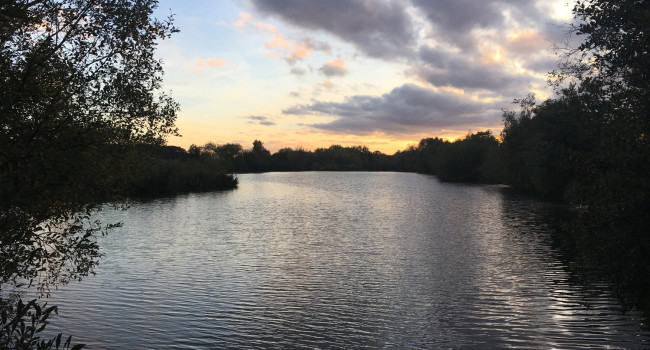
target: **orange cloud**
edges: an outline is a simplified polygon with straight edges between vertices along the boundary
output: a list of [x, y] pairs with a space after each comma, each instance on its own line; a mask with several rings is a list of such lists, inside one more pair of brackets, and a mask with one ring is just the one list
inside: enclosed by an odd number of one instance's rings
[[234, 26], [238, 28], [242, 28], [246, 26], [248, 24], [252, 22], [253, 18], [251, 14], [249, 13], [240, 13], [240, 14], [237, 21], [234, 24]]
[[204, 72], [207, 67], [218, 68], [224, 67], [224, 66], [233, 64], [232, 63], [232, 62], [222, 59], [210, 59], [206, 60], [202, 59], [198, 59], [194, 61], [195, 68], [192, 69], [192, 72]]
[[306, 45], [302, 44], [298, 44], [291, 52], [291, 56], [293, 57], [300, 58], [304, 58], [311, 54], [313, 50], [307, 47]]
[[339, 58], [337, 58], [331, 61], [325, 62], [325, 65], [338, 68], [345, 68], [346, 66], [346, 65], [345, 61], [344, 61]]
[[269, 49], [286, 49], [286, 50], [290, 49], [290, 44], [282, 34], [276, 33], [273, 35], [273, 39], [265, 44], [265, 47]]
[[331, 48], [328, 43], [316, 40], [306, 37], [300, 40], [291, 40], [286, 38], [283, 34], [279, 33], [275, 26], [259, 21], [255, 21], [254, 17], [248, 13], [241, 13], [238, 19], [234, 24], [235, 27], [242, 28], [253, 26], [261, 33], [271, 36], [271, 39], [265, 43], [265, 48], [273, 51], [269, 56], [284, 58], [289, 64], [293, 65], [297, 62], [311, 55], [315, 51], [331, 52]]

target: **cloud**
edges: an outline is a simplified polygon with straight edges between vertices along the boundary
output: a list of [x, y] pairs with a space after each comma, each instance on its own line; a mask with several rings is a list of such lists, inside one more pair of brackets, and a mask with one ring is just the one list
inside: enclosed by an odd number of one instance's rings
[[[403, 134], [443, 128], [460, 129], [482, 123], [487, 126], [499, 125], [500, 121], [500, 108], [513, 98], [522, 96], [533, 87], [546, 84], [539, 74], [553, 68], [554, 59], [550, 53], [551, 42], [558, 36], [557, 22], [542, 5], [542, 0], [341, 0], [319, 1], [286, 0], [282, 1], [262, 0], [250, 0], [256, 12], [275, 17], [304, 30], [323, 31], [353, 45], [364, 56], [405, 64], [409, 75], [430, 85], [426, 88], [408, 84], [400, 86], [381, 96], [355, 95], [341, 102], [318, 101], [294, 106], [283, 111], [288, 114], [329, 116], [336, 118], [328, 122], [308, 124], [314, 128], [331, 131], [364, 134], [379, 132], [389, 134]], [[318, 70], [328, 79], [347, 74], [345, 62], [338, 59], [323, 64]], [[332, 86], [331, 80], [325, 80], [320, 87]], [[479, 103], [479, 98], [502, 102]], [[467, 92], [468, 98], [458, 94]]]
[[540, 19], [545, 17], [538, 8], [535, 0], [487, 0], [483, 1], [467, 0], [412, 0], [413, 4], [425, 15], [433, 29], [434, 37], [464, 50], [475, 50], [479, 39], [474, 31], [493, 29], [502, 30], [507, 27], [515, 25], [522, 26], [537, 25]]
[[558, 68], [558, 62], [556, 57], [544, 56], [534, 57], [527, 60], [526, 61], [524, 66], [528, 69], [536, 72], [547, 73], [553, 70]]
[[273, 34], [274, 39], [266, 43], [265, 47], [269, 49], [274, 49], [279, 52], [281, 56], [283, 56], [284, 60], [291, 65], [293, 65], [299, 61], [311, 55], [313, 51], [321, 51], [330, 52], [331, 48], [328, 43], [315, 40], [308, 38], [304, 38], [298, 41], [292, 40], [288, 40], [282, 35], [278, 33]]
[[270, 121], [267, 117], [263, 116], [257, 116], [253, 115], [246, 118], [250, 120], [249, 123], [254, 124], [256, 123], [260, 125], [267, 126], [275, 125], [276, 123], [272, 121]]
[[328, 43], [308, 38], [303, 38], [298, 41], [291, 40], [288, 45], [287, 50], [289, 54], [283, 58], [290, 64], [293, 65], [298, 61], [303, 59], [309, 56], [314, 51], [318, 51], [331, 52], [331, 47]]
[[191, 72], [204, 72], [206, 68], [210, 67], [213, 68], [220, 68], [232, 64], [232, 62], [222, 59], [208, 59], [206, 60], [202, 59], [198, 59], [194, 61], [194, 67]]
[[308, 72], [303, 68], [297, 67], [293, 67], [290, 71], [291, 74], [298, 76], [302, 76], [306, 74]]
[[412, 12], [416, 12], [423, 17], [431, 30], [432, 36], [437, 40], [465, 50], [475, 50], [480, 38], [474, 34], [476, 30], [502, 29], [515, 25], [520, 27], [537, 26], [541, 19], [548, 18], [547, 23], [554, 22], [549, 15], [542, 11], [535, 0], [487, 0], [483, 1], [469, 0], [377, 0], [373, 1], [351, 0], [333, 0], [313, 2], [298, 0], [273, 1], [269, 0], [250, 0], [255, 8], [261, 13], [278, 17], [292, 24], [308, 29], [326, 31], [353, 45], [368, 56], [383, 59], [410, 58], [414, 52], [418, 39], [419, 24]]
[[276, 26], [256, 20], [252, 14], [248, 13], [240, 13], [238, 18], [232, 25], [239, 29], [256, 28], [259, 32], [269, 36], [271, 39], [264, 44], [265, 48], [272, 51], [274, 55], [281, 57], [291, 65], [309, 56], [315, 51], [322, 51], [327, 53], [331, 52], [332, 48], [328, 42], [313, 39], [309, 37], [304, 37], [298, 40], [289, 39], [277, 30], [279, 29]]
[[276, 55], [281, 57], [291, 65], [293, 65], [299, 61], [309, 56], [315, 51], [322, 51], [327, 53], [331, 53], [331, 47], [329, 43], [313, 39], [309, 37], [304, 37], [298, 40], [289, 39], [279, 32], [276, 26], [256, 20], [252, 14], [246, 13], [241, 13], [238, 18], [233, 24], [236, 28], [245, 29], [249, 27], [254, 27], [261, 33], [270, 36], [270, 40], [265, 43], [265, 48], [272, 51]]
[[300, 40], [302, 44], [311, 49], [316, 51], [320, 51], [328, 53], [332, 52], [331, 51], [331, 47], [329, 43], [322, 41], [317, 40], [307, 37], [305, 37]]
[[345, 76], [347, 73], [347, 66], [345, 62], [339, 58], [324, 63], [323, 66], [318, 70], [322, 73], [328, 77], [339, 76]]
[[386, 1], [332, 0], [322, 1], [284, 0], [282, 1], [252, 0], [252, 4], [262, 13], [279, 17], [295, 25], [312, 30], [325, 30], [354, 45], [368, 56], [379, 58], [393, 58], [403, 56], [405, 48], [415, 43], [415, 32], [409, 15], [404, 11], [408, 4], [404, 0]]
[[[492, 90], [494, 95], [518, 93], [530, 88], [532, 82], [541, 78], [528, 74], [533, 66], [538, 73], [540, 67], [548, 62], [541, 58], [551, 55], [548, 49], [551, 45], [546, 35], [550, 27], [557, 23], [537, 0], [378, 0], [374, 1], [354, 0], [307, 1], [295, 0], [274, 1], [268, 0], [250, 0], [257, 12], [273, 16], [304, 29], [327, 32], [353, 45], [366, 56], [388, 60], [397, 60], [410, 64], [409, 73], [437, 87], [450, 87], [467, 90]], [[319, 69], [327, 77], [346, 75], [343, 69], [328, 62]], [[291, 55], [286, 59], [291, 64], [300, 59], [300, 55]]]
[[240, 13], [237, 20], [233, 25], [238, 28], [243, 28], [249, 24], [253, 21], [253, 17], [252, 14], [248, 13]]
[[531, 54], [550, 49], [552, 45], [550, 40], [546, 38], [536, 31], [527, 31], [523, 32], [515, 32], [509, 36], [505, 45], [508, 51], [523, 55]]
[[291, 46], [289, 42], [283, 35], [276, 32], [271, 32], [273, 39], [265, 43], [265, 48], [273, 50], [279, 49], [280, 50], [290, 50]]
[[329, 80], [325, 80], [322, 82], [322, 86], [329, 89], [333, 87], [335, 85]]
[[421, 48], [419, 54], [420, 62], [412, 68], [412, 72], [422, 79], [436, 86], [446, 86], [460, 89], [477, 90], [481, 89], [504, 93], [508, 93], [514, 90], [526, 91], [531, 81], [530, 76], [513, 73], [497, 62], [485, 62], [437, 47], [426, 47]]
[[446, 128], [461, 128], [482, 123], [490, 125], [499, 124], [500, 110], [493, 104], [473, 101], [452, 93], [443, 91], [440, 92], [410, 84], [395, 88], [390, 92], [379, 97], [362, 95], [358, 95], [347, 98], [344, 102], [319, 102], [297, 105], [283, 110], [283, 114], [337, 117], [332, 122], [308, 124], [313, 128], [340, 133], [347, 133], [360, 135], [378, 132], [390, 135], [395, 135], [425, 132], [431, 130]]

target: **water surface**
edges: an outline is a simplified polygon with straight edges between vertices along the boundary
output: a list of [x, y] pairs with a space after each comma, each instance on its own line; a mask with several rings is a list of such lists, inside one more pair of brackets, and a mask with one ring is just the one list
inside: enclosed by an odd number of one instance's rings
[[60, 311], [49, 329], [75, 335], [76, 342], [88, 343], [91, 349], [146, 348], [341, 348], [572, 348], [576, 347], [649, 348], [650, 335], [638, 313], [624, 313], [606, 285], [588, 285], [575, 283], [566, 268], [566, 259], [552, 246], [547, 214], [550, 205], [505, 195], [500, 186], [474, 186], [439, 183], [434, 177], [407, 173], [306, 173], [240, 174], [240, 188], [231, 192], [187, 195], [135, 204], [126, 212], [103, 212], [106, 221], [122, 221], [125, 226], [100, 239], [104, 256], [96, 275], [64, 287], [50, 297]]

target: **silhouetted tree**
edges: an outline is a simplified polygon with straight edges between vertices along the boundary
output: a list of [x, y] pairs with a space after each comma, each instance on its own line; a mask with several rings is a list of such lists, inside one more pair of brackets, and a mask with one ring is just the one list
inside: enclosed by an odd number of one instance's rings
[[235, 158], [241, 155], [243, 149], [241, 145], [233, 143], [226, 143], [228, 144], [218, 145], [215, 149], [215, 155], [223, 164], [226, 172], [233, 172], [234, 170]]
[[597, 260], [596, 266], [603, 266], [619, 287], [622, 295], [634, 295], [634, 299], [650, 310], [650, 295], [646, 292], [650, 286], [650, 236], [646, 228], [650, 226], [650, 152], [650, 119], [648, 114], [650, 99], [650, 2], [642, 0], [588, 0], [576, 2], [573, 11], [576, 21], [572, 33], [583, 38], [582, 44], [574, 49], [567, 49], [559, 70], [551, 74], [559, 97], [536, 106], [531, 98], [523, 99], [521, 112], [504, 112], [503, 144], [509, 171], [508, 183], [549, 197], [560, 198], [581, 207], [581, 219], [570, 230], [577, 234], [580, 247], [591, 247], [591, 259]]
[[188, 149], [189, 156], [192, 157], [199, 157], [201, 154], [201, 148], [198, 146], [194, 144], [191, 144]]
[[[112, 227], [95, 224], [89, 216], [103, 201], [118, 198], [132, 178], [135, 144], [162, 144], [166, 135], [175, 134], [176, 102], [161, 92], [162, 66], [153, 56], [157, 41], [175, 32], [170, 19], [159, 21], [150, 17], [157, 1], [62, 0], [0, 1], [0, 151], [0, 286], [20, 280], [40, 281], [41, 287], [87, 276], [97, 262], [99, 251], [93, 235]], [[7, 336], [4, 317], [2, 337]]]
[[307, 151], [301, 148], [296, 150], [289, 148], [281, 148], [279, 151], [272, 155], [273, 170], [280, 171], [307, 171], [312, 169], [313, 156], [313, 152]]
[[264, 146], [262, 141], [254, 140], [252, 149], [243, 151], [239, 157], [238, 156], [235, 162], [235, 170], [239, 172], [262, 172], [271, 170], [271, 154]]
[[437, 137], [435, 138], [426, 138], [421, 140], [418, 145], [417, 149], [419, 152], [419, 158], [416, 167], [416, 169], [420, 172], [431, 174], [438, 174], [440, 165], [438, 155], [440, 155], [448, 145], [450, 143]]
[[492, 134], [490, 130], [481, 132], [469, 133], [464, 139], [458, 140], [444, 148], [444, 150], [438, 154], [438, 170], [437, 174], [441, 180], [445, 181], [464, 182], [488, 182], [488, 178], [483, 170], [487, 168], [485, 163], [488, 159], [488, 155], [492, 150], [496, 150], [499, 145], [498, 141]]
[[575, 33], [585, 39], [572, 57], [577, 58], [563, 67], [562, 74], [574, 78], [575, 84], [565, 89], [563, 94], [578, 96], [591, 121], [582, 131], [598, 137], [593, 149], [579, 162], [579, 180], [569, 195], [573, 201], [585, 205], [586, 236], [601, 243], [594, 248], [601, 250], [601, 256], [619, 262], [611, 269], [611, 274], [626, 293], [633, 290], [636, 298], [650, 311], [650, 295], [646, 292], [650, 286], [650, 238], [647, 229], [650, 225], [650, 124], [650, 11], [650, 2], [639, 0], [592, 0], [578, 2], [573, 11], [578, 22]]
[[152, 146], [149, 156], [142, 160], [138, 175], [127, 193], [132, 196], [143, 197], [149, 197], [164, 196], [188, 192], [199, 192], [235, 189], [239, 181], [229, 172], [232, 172], [232, 166], [228, 159], [224, 159], [219, 156], [221, 147], [210, 142], [202, 146], [190, 145], [191, 154], [179, 147], [165, 146]]

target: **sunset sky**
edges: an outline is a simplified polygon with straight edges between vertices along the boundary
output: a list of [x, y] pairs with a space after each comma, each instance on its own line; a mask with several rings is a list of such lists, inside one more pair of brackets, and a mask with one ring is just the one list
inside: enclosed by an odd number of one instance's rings
[[560, 44], [571, 20], [570, 3], [566, 0], [344, 0], [310, 1], [303, 0], [193, 1], [161, 0], [156, 15], [159, 19], [172, 13], [181, 32], [160, 43], [157, 54], [164, 60], [165, 87], [182, 106], [176, 123], [183, 137], [170, 137], [169, 144], [187, 148], [191, 144], [236, 142], [249, 149], [257, 138], [272, 152], [284, 147], [313, 149], [338, 144], [345, 146], [362, 145], [391, 154], [426, 137], [456, 138], [472, 131], [490, 129], [498, 133], [501, 127], [501, 108], [513, 108], [512, 101], [534, 91], [539, 101], [553, 94], [546, 81], [546, 73], [556, 67], [557, 57], [552, 49], [554, 43]]

